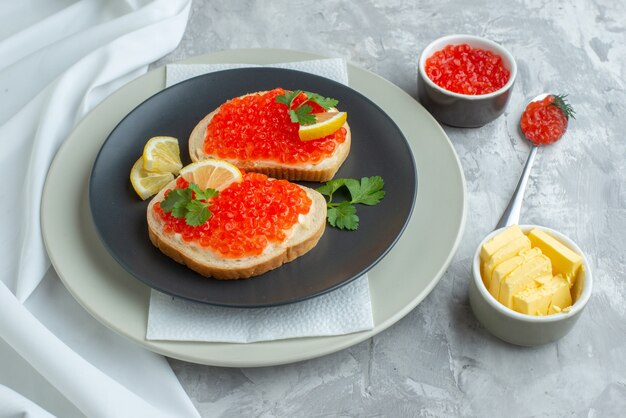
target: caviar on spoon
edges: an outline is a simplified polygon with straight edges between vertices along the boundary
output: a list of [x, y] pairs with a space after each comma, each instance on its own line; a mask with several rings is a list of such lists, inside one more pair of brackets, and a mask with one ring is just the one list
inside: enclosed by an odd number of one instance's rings
[[521, 129], [525, 137], [535, 145], [546, 145], [555, 142], [562, 137], [567, 127], [569, 117], [574, 117], [574, 111], [564, 95], [554, 95], [544, 94], [534, 98], [527, 106], [521, 117], [520, 124]]
[[531, 149], [520, 179], [508, 205], [496, 227], [498, 229], [513, 224], [519, 223], [522, 203], [526, 186], [538, 147], [551, 144], [559, 140], [564, 134], [567, 128], [570, 117], [574, 118], [575, 111], [566, 99], [566, 95], [556, 95], [545, 93], [532, 99], [524, 110], [520, 122], [520, 127], [523, 134], [531, 143]]

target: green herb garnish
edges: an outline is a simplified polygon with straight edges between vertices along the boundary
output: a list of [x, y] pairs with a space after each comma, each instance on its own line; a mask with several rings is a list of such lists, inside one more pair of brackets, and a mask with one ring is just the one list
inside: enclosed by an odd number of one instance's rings
[[563, 112], [567, 119], [571, 117], [575, 120], [575, 112], [573, 108], [567, 101], [567, 95], [554, 95], [553, 97], [554, 99], [551, 104], [552, 105], [557, 107]]
[[185, 219], [187, 224], [191, 226], [198, 226], [204, 224], [210, 217], [212, 213], [209, 209], [210, 204], [209, 199], [212, 197], [217, 196], [219, 192], [214, 189], [210, 188], [203, 190], [195, 183], [190, 183], [188, 187], [183, 189], [181, 188], [170, 190], [165, 198], [160, 204], [164, 212], [170, 213], [175, 217], [181, 219]]
[[[373, 176], [371, 177], [363, 177], [360, 181], [355, 179], [333, 179], [317, 189], [321, 194], [328, 197], [327, 204], [327, 219], [331, 226], [336, 227], [340, 229], [355, 230], [359, 227], [359, 218], [356, 212], [355, 204], [363, 204], [372, 206], [377, 204], [385, 197], [384, 182], [381, 176]], [[346, 187], [350, 195], [350, 200], [337, 203], [332, 202], [333, 194], [342, 187]]]
[[[337, 99], [327, 98], [315, 93], [300, 90], [296, 90], [291, 92], [287, 91], [282, 95], [276, 97], [275, 101], [286, 105], [292, 122], [301, 124], [302, 125], [310, 125], [316, 123], [316, 119], [312, 112], [313, 108], [305, 103], [309, 102], [309, 101], [317, 104], [326, 110], [336, 106], [338, 103]], [[302, 93], [304, 93], [308, 98], [293, 109], [292, 107], [294, 99]]]

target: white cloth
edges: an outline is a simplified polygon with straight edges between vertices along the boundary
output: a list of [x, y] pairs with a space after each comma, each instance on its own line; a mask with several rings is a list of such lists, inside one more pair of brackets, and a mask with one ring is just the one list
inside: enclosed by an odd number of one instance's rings
[[[67, 399], [66, 403], [87, 416], [199, 416], [164, 358], [134, 345], [114, 334], [91, 318], [69, 295], [50, 266], [41, 236], [40, 215], [41, 194], [49, 166], [58, 148], [79, 120], [105, 97], [122, 85], [145, 72], [148, 65], [174, 49], [184, 34], [190, 8], [190, 0], [33, 0], [26, 2], [4, 2], [0, 10], [0, 113], [0, 173], [4, 179], [3, 194], [6, 203], [0, 210], [0, 251], [3, 268], [0, 275], [0, 370], [9, 372], [0, 374], [0, 407], [17, 408], [26, 397], [49, 411], [57, 406], [45, 396], [40, 396], [42, 385], [53, 386], [48, 392]], [[21, 356], [26, 366], [23, 371], [6, 362]], [[37, 287], [48, 270], [46, 281]], [[26, 405], [23, 414], [31, 413]], [[64, 409], [55, 409], [62, 416]]]
[[[151, 295], [146, 339], [154, 340], [204, 341], [240, 343], [318, 336], [340, 335], [372, 329], [374, 325], [367, 274], [334, 291], [302, 302], [277, 307], [253, 309], [239, 309], [211, 306], [174, 298], [153, 290]], [[292, 69], [322, 76], [347, 85], [348, 81], [347, 65], [344, 59], [337, 58], [285, 63], [271, 64], [267, 67]], [[166, 67], [166, 87], [202, 74], [234, 68], [242, 68], [256, 66], [249, 64], [171, 64]]]
[[53, 418], [54, 416], [18, 393], [3, 385], [0, 385], [0, 417], [18, 417], [41, 418]]

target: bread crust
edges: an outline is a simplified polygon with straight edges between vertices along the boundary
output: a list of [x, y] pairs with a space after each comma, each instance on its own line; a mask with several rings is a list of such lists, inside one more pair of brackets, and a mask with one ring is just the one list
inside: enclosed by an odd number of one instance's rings
[[[306, 181], [325, 182], [332, 179], [349, 154], [351, 143], [351, 131], [347, 121], [343, 126], [347, 131], [345, 141], [337, 146], [333, 154], [329, 157], [316, 164], [304, 163], [293, 164], [270, 161], [241, 161], [234, 159], [222, 159], [244, 170], [258, 172], [274, 178], [285, 179], [295, 181]], [[213, 158], [220, 158], [215, 155], [207, 154], [204, 150], [204, 142], [208, 125], [220, 108], [219, 107], [206, 116], [194, 127], [189, 139], [189, 154], [193, 162]], [[266, 92], [249, 93], [241, 97], [253, 94], [262, 94]]]
[[326, 224], [326, 200], [321, 194], [312, 189], [299, 185], [312, 200], [311, 208], [303, 221], [298, 223], [287, 232], [287, 238], [281, 244], [269, 244], [261, 255], [235, 259], [222, 258], [216, 253], [209, 249], [204, 248], [194, 242], [185, 242], [174, 234], [166, 234], [163, 230], [164, 223], [153, 209], [154, 204], [163, 200], [165, 191], [175, 187], [175, 179], [159, 192], [150, 202], [147, 209], [148, 232], [151, 242], [167, 256], [206, 277], [211, 277], [222, 280], [245, 279], [260, 275], [293, 260], [311, 250], [318, 242], [324, 232]]

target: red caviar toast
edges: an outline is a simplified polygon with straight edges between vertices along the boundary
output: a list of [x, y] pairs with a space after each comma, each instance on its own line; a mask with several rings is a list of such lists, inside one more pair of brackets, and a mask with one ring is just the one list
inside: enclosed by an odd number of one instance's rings
[[316, 245], [325, 230], [327, 205], [325, 198], [315, 190], [286, 181], [273, 179], [258, 173], [245, 173], [241, 181], [230, 184], [216, 196], [211, 198], [209, 208], [212, 214], [206, 222], [197, 226], [189, 226], [184, 219], [176, 218], [162, 209], [161, 205], [168, 193], [177, 188], [186, 189], [190, 183], [181, 176], [171, 182], [156, 195], [148, 205], [147, 216], [150, 239], [164, 254], [204, 276], [223, 280], [244, 279], [259, 275], [276, 268], [306, 253]]
[[[307, 141], [301, 141], [298, 134], [299, 124], [291, 121], [286, 105], [276, 101], [277, 97], [285, 93], [285, 89], [277, 88], [271, 91], [252, 93], [232, 99], [204, 117], [193, 130], [189, 139], [189, 152], [193, 162], [211, 158], [217, 158], [225, 160], [244, 170], [262, 173], [271, 177], [292, 180], [325, 182], [332, 179], [349, 154], [351, 142], [351, 132], [347, 122], [337, 131], [323, 138]], [[304, 101], [313, 108], [313, 114], [327, 111], [316, 103], [308, 101], [307, 97], [303, 92], [294, 102], [296, 106]]]

